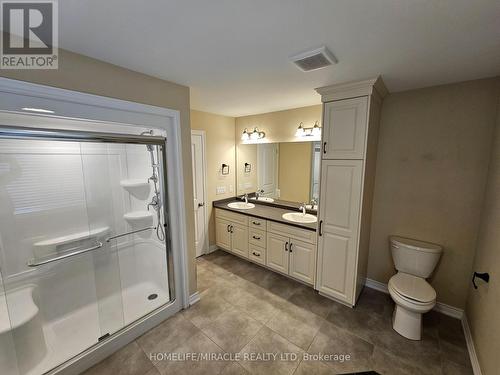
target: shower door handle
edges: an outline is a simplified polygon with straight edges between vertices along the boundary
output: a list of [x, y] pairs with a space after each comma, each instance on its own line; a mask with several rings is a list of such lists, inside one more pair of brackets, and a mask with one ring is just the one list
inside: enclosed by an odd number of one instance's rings
[[106, 242], [110, 242], [112, 240], [125, 236], [132, 234], [141, 232], [149, 230], [155, 230], [158, 228], [154, 226], [150, 226], [152, 227], [148, 227], [131, 231], [120, 234], [106, 238]]
[[56, 257], [43, 259], [44, 258], [42, 258], [38, 260], [34, 258], [28, 261], [27, 265], [30, 267], [35, 267], [61, 260], [93, 251], [99, 249], [103, 246], [103, 243], [99, 241], [96, 241], [96, 245], [92, 247], [78, 250], [73, 252], [66, 253], [62, 255]]

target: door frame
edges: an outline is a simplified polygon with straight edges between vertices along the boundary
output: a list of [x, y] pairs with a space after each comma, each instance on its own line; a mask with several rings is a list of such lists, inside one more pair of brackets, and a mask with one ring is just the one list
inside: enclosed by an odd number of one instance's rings
[[[187, 238], [184, 175], [185, 171], [183, 167], [180, 112], [176, 110], [59, 88], [0, 77], [0, 121], [1, 125], [27, 127], [20, 115], [30, 115], [38, 122], [29, 126], [50, 129], [70, 130], [83, 129], [89, 133], [93, 131], [115, 133], [117, 128], [128, 128], [126, 132], [137, 134], [137, 129], [151, 128], [160, 130], [165, 133], [167, 139], [166, 156], [168, 162], [166, 175], [168, 179], [168, 203], [170, 219], [173, 262], [169, 266], [169, 271], [174, 273], [175, 283], [175, 295], [170, 303], [162, 306], [140, 319], [48, 372], [48, 374], [78, 374], [97, 363], [182, 309], [190, 305], [188, 278]], [[22, 108], [51, 109], [51, 115], [26, 111]], [[58, 128], [62, 120], [69, 122]]]
[[202, 149], [203, 181], [203, 191], [205, 204], [204, 215], [204, 223], [205, 241], [203, 250], [201, 255], [209, 253], [209, 243], [208, 232], [209, 222], [208, 207], [207, 203], [208, 199], [207, 192], [207, 166], [206, 143], [206, 131], [202, 130], [191, 130], [191, 136], [195, 135], [201, 137]]

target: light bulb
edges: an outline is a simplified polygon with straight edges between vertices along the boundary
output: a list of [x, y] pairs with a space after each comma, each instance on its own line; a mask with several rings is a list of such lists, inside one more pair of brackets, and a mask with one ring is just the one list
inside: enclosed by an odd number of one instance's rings
[[303, 127], [302, 128], [302, 123], [300, 123], [298, 128], [295, 134], [296, 137], [301, 137], [305, 136], [305, 131]]
[[316, 136], [321, 136], [321, 128], [319, 127], [317, 122], [316, 122], [312, 130], [312, 136], [318, 137]]
[[257, 130], [257, 128], [254, 128], [253, 132], [250, 135], [250, 139], [253, 140], [258, 140], [260, 138], [259, 133]]
[[247, 129], [244, 129], [243, 134], [242, 132], [241, 140], [244, 141], [248, 141], [250, 138], [249, 133], [248, 135]]

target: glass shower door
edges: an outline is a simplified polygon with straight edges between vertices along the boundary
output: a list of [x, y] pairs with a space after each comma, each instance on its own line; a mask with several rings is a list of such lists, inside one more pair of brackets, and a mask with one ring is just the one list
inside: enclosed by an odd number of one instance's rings
[[[11, 346], [8, 339], [0, 342], [0, 352], [15, 350], [19, 374], [41, 374], [61, 364], [96, 344], [100, 339], [123, 327], [123, 309], [121, 301], [118, 257], [106, 239], [114, 229], [109, 217], [113, 216], [112, 207], [103, 205], [98, 195], [89, 196], [90, 177], [84, 174], [83, 162], [101, 162], [90, 157], [85, 160], [80, 142], [52, 141], [33, 139], [0, 139], [0, 253], [7, 311], [10, 321], [8, 331], [3, 334], [12, 337]], [[94, 208], [98, 206], [110, 215], [98, 215]], [[8, 373], [4, 369], [0, 368], [0, 374]]]

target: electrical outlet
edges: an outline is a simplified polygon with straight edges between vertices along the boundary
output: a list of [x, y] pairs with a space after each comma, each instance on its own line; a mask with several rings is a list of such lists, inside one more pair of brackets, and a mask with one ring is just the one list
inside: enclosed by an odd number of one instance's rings
[[226, 192], [226, 187], [224, 186], [218, 186], [216, 189], [216, 195], [218, 195], [225, 194]]

